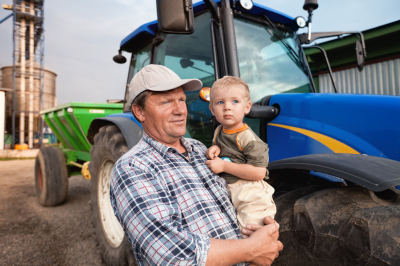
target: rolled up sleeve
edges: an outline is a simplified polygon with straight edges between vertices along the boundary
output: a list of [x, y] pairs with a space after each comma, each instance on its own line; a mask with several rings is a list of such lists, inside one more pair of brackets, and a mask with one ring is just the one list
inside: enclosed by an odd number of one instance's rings
[[269, 149], [267, 144], [261, 141], [250, 141], [243, 149], [243, 153], [245, 156], [248, 164], [258, 167], [266, 167], [268, 166], [269, 158]]
[[117, 162], [113, 169], [111, 178], [110, 189], [110, 196], [111, 202], [115, 215], [124, 229], [129, 241], [132, 245], [138, 265], [205, 265], [210, 244], [210, 238], [206, 235], [194, 233], [182, 227], [182, 216], [180, 212], [180, 208], [176, 201], [170, 195], [165, 183], [157, 179], [155, 173], [149, 173], [142, 169], [136, 168], [130, 164], [130, 167], [122, 166]]

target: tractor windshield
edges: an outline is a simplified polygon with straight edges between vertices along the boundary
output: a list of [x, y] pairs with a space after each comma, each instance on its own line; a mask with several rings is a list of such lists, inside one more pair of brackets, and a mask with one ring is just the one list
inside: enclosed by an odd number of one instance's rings
[[[313, 92], [307, 72], [305, 63], [301, 54], [300, 45], [295, 38], [295, 34], [290, 31], [285, 32], [276, 30], [267, 26], [238, 18], [235, 18], [235, 31], [239, 61], [240, 77], [249, 85], [252, 102], [256, 103], [266, 96], [281, 93], [306, 93]], [[285, 44], [279, 39], [278, 35], [285, 40]]]

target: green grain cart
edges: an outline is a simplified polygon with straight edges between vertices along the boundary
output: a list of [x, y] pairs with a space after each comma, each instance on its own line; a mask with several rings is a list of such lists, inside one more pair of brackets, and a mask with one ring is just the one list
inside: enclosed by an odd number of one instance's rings
[[90, 175], [87, 168], [87, 164], [91, 161], [91, 157], [90, 153], [91, 145], [87, 138], [90, 125], [94, 119], [107, 116], [118, 113], [122, 113], [123, 104], [117, 103], [109, 103], [105, 104], [99, 103], [87, 103], [73, 102], [50, 109], [41, 112], [47, 125], [51, 128], [57, 138], [61, 143], [61, 147], [55, 147], [51, 146], [43, 148], [38, 153], [35, 164], [35, 173], [36, 189], [39, 199], [40, 204], [44, 206], [55, 206], [64, 203], [67, 197], [68, 187], [68, 177], [75, 175], [83, 175], [86, 179], [90, 179]]

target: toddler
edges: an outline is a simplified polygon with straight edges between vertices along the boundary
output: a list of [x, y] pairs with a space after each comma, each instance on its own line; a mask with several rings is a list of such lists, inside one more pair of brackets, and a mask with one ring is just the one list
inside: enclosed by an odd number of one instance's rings
[[214, 83], [210, 92], [210, 109], [213, 114], [221, 125], [215, 130], [213, 141], [213, 146], [207, 150], [206, 155], [209, 160], [205, 162], [211, 170], [226, 180], [228, 184], [228, 192], [234, 206], [237, 211], [237, 217], [240, 229], [241, 230], [249, 224], [256, 224], [263, 225], [263, 218], [267, 216], [274, 218], [276, 211], [276, 207], [272, 197], [275, 189], [262, 179], [268, 179], [268, 172], [266, 168], [269, 160], [268, 150], [268, 145], [261, 140], [243, 121], [244, 115], [250, 112], [251, 104], [250, 94], [248, 86], [242, 79], [229, 76], [225, 76]]

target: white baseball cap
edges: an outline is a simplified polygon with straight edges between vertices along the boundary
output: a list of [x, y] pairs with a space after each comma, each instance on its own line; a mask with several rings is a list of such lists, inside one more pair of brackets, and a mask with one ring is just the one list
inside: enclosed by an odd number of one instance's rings
[[160, 65], [150, 64], [141, 69], [132, 79], [129, 86], [129, 103], [131, 104], [136, 97], [142, 92], [146, 90], [155, 91], [165, 91], [174, 89], [182, 86], [183, 90], [190, 91], [194, 91], [202, 89], [202, 82], [198, 79], [182, 79], [174, 72], [168, 68], [164, 66]]

